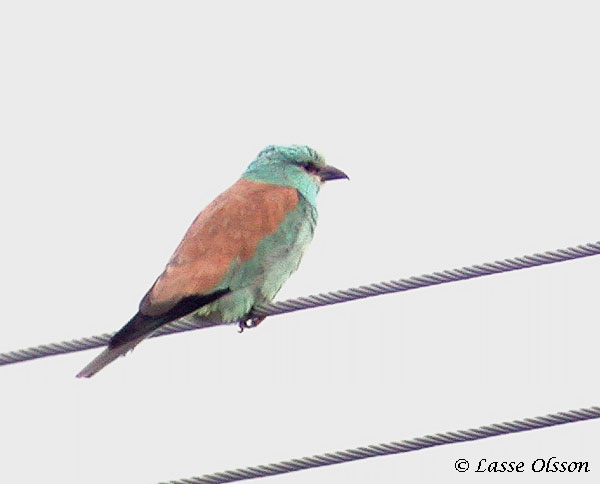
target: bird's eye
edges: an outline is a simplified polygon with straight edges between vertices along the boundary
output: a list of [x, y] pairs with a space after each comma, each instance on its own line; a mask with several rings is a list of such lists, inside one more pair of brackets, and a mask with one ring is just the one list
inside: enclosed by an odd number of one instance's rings
[[318, 169], [313, 163], [308, 162], [300, 164], [302, 167], [307, 173], [314, 174], [318, 173], [319, 170]]

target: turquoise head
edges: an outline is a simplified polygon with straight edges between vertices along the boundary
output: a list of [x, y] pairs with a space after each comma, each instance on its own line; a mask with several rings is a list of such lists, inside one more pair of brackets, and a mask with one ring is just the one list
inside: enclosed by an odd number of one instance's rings
[[315, 205], [318, 192], [324, 182], [348, 177], [344, 172], [332, 166], [327, 165], [322, 155], [310, 147], [302, 145], [277, 146], [272, 144], [261, 151], [243, 174], [244, 178], [267, 183], [296, 188], [311, 204]]

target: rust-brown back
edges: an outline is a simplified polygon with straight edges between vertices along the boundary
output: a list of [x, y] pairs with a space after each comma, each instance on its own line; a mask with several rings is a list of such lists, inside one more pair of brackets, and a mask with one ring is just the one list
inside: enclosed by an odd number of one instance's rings
[[165, 269], [140, 303], [140, 313], [150, 316], [158, 316], [172, 308], [182, 299], [189, 296], [208, 294], [212, 292], [229, 270], [233, 261], [243, 262], [252, 258], [260, 241], [265, 237], [275, 232], [288, 213], [296, 208], [299, 198], [297, 189], [254, 181], [242, 178], [215, 199], [197, 216], [174, 253]]

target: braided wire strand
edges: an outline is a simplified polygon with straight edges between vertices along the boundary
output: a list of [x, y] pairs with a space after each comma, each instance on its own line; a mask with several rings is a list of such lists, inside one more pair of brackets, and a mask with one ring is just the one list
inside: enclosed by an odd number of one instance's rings
[[[416, 276], [405, 279], [393, 280], [287, 300], [274, 303], [256, 306], [249, 316], [259, 318], [352, 301], [365, 298], [411, 290], [419, 288], [442, 284], [555, 263], [592, 256], [600, 254], [600, 241], [572, 247], [530, 255]], [[0, 354], [0, 366], [60, 354], [80, 351], [105, 346], [114, 332], [105, 334], [57, 343], [36, 346]], [[192, 315], [187, 315], [179, 320], [169, 323], [150, 336], [155, 337], [213, 326], [219, 323], [208, 323]]]
[[373, 445], [329, 453], [294, 459], [266, 465], [261, 465], [166, 482], [160, 484], [221, 484], [276, 475], [379, 456], [403, 453], [444, 445], [477, 440], [502, 435], [533, 430], [570, 423], [600, 418], [600, 407], [595, 407], [586, 408], [509, 422], [499, 423], [472, 429], [442, 433], [406, 440]]

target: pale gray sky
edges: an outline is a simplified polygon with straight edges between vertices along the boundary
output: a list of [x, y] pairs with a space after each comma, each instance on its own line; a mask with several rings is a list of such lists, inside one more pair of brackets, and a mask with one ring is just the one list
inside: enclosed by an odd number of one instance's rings
[[[232, 183], [265, 144], [311, 144], [352, 178], [326, 186], [320, 196], [320, 219], [316, 237], [300, 268], [279, 294], [279, 299], [598, 241], [598, 175], [600, 118], [599, 5], [595, 2], [504, 1], [436, 1], [347, 3], [323, 2], [121, 2], [4, 2], [0, 8], [0, 133], [2, 238], [0, 243], [3, 295], [0, 351], [117, 330], [129, 319], [198, 211]], [[227, 469], [599, 404], [598, 363], [600, 257], [271, 318], [256, 330], [239, 335], [232, 326], [150, 340], [87, 382], [73, 377], [98, 351], [89, 351], [0, 368], [2, 395], [0, 478], [12, 484], [43, 482], [67, 484], [149, 484]], [[269, 483], [482, 483], [481, 475], [455, 473], [455, 459], [530, 460], [540, 457], [590, 461], [591, 471], [568, 482], [597, 482], [600, 463], [597, 450], [600, 422], [590, 422], [270, 478]], [[548, 482], [547, 474], [521, 474], [520, 482]], [[485, 483], [506, 482], [505, 475], [486, 475]]]

